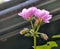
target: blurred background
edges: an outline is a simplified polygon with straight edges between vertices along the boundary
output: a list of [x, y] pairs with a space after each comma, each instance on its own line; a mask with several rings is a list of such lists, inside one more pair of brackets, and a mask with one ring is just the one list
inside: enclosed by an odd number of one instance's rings
[[[38, 31], [46, 33], [49, 37], [49, 38], [48, 42], [49, 41], [52, 41], [53, 40], [57, 42], [59, 46], [56, 48], [51, 48], [54, 49], [60, 49], [60, 39], [52, 39], [51, 36], [55, 35], [60, 34], [60, 0], [0, 0], [0, 49], [34, 49], [32, 48], [33, 44], [33, 38], [29, 37], [25, 37], [19, 34], [20, 30], [21, 30], [26, 27], [31, 28], [30, 25], [30, 23], [25, 20], [21, 17], [18, 16], [18, 12], [19, 12], [24, 8], [28, 8], [34, 6], [40, 9], [45, 9], [49, 11], [50, 11], [53, 16], [52, 21], [51, 19], [51, 23], [47, 24], [43, 24], [45, 25], [41, 26], [41, 29]], [[42, 45], [46, 43], [47, 41], [43, 40], [44, 39], [38, 38], [37, 37], [38, 42], [37, 40], [37, 45]]]
[[12, 1], [10, 0], [0, 0], [0, 4], [4, 3], [5, 2]]

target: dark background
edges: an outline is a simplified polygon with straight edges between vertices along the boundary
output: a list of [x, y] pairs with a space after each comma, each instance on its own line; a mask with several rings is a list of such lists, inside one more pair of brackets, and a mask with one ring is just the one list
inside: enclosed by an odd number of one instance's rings
[[[23, 8], [27, 8], [33, 6], [35, 6], [41, 9], [45, 9], [49, 11], [50, 11], [53, 16], [52, 21], [51, 19], [51, 23], [47, 24], [43, 24], [45, 25], [41, 26], [41, 29], [38, 31], [46, 33], [49, 37], [49, 39], [50, 40], [46, 41], [40, 38], [37, 38], [37, 45], [42, 45], [49, 41], [53, 41], [52, 40], [57, 42], [59, 46], [56, 48], [51, 48], [54, 49], [60, 49], [60, 39], [52, 39], [51, 36], [58, 34], [60, 34], [60, 0], [43, 0], [45, 1], [41, 0], [33, 0], [35, 1], [29, 0], [31, 1], [25, 0], [15, 0], [17, 1], [13, 0], [11, 1], [8, 3], [9, 2], [1, 4], [0, 8], [1, 6], [0, 11], [1, 11], [0, 14], [0, 49], [34, 49], [32, 48], [33, 44], [33, 38], [29, 37], [25, 37], [25, 36], [19, 34], [20, 30], [21, 30], [26, 27], [30, 28], [30, 23], [26, 21], [22, 18], [17, 15], [17, 13], [23, 9]], [[28, 1], [28, 3], [25, 2]], [[21, 4], [22, 3], [24, 4]], [[28, 4], [29, 3], [31, 4]], [[21, 6], [22, 5], [24, 6]], [[12, 8], [13, 7], [15, 8]]]

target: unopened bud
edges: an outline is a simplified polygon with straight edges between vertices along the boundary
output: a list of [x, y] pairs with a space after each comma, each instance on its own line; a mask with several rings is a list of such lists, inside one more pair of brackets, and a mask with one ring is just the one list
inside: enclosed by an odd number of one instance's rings
[[41, 38], [45, 39], [43, 40], [48, 40], [48, 36], [46, 34], [42, 33], [41, 34]]
[[20, 35], [21, 33], [22, 35], [30, 31], [29, 30], [28, 28], [24, 28], [24, 29], [20, 31]]

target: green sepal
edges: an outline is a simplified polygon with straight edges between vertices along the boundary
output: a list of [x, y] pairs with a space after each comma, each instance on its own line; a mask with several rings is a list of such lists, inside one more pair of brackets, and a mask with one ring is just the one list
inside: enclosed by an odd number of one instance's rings
[[27, 37], [32, 35], [29, 33], [27, 33], [23, 36], [27, 36]]

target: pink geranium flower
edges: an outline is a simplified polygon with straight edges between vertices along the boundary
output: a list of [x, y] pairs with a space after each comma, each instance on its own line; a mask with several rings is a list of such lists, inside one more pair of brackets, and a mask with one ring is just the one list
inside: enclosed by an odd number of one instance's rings
[[31, 19], [34, 14], [34, 12], [35, 12], [37, 8], [35, 7], [31, 7], [27, 9], [25, 8], [21, 11], [23, 12], [18, 13], [18, 15], [23, 17], [25, 19]]
[[39, 20], [40, 22], [41, 20], [45, 23], [49, 23], [51, 21], [49, 21], [52, 17], [52, 15], [50, 15], [50, 12], [43, 9], [44, 10], [37, 9], [34, 14]]

